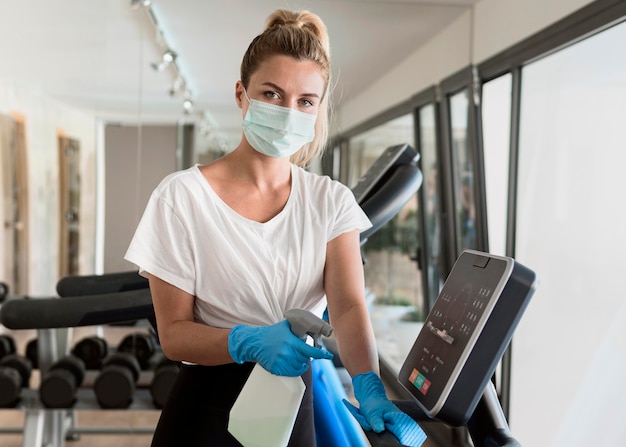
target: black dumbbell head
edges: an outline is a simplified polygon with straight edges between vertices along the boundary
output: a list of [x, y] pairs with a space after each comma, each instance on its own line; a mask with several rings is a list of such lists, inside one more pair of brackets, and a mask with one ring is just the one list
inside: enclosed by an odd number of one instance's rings
[[150, 385], [150, 391], [153, 401], [154, 406], [159, 409], [163, 408], [169, 396], [170, 392], [174, 385], [179, 371], [179, 364], [164, 357], [158, 364], [155, 370], [153, 379]]
[[84, 379], [86, 367], [83, 360], [73, 355], [68, 355], [60, 359], [51, 366], [50, 371], [58, 369], [67, 370], [74, 376], [77, 387], [81, 385]]
[[94, 384], [94, 390], [98, 402], [101, 407], [107, 409], [117, 409], [128, 408], [132, 402], [135, 390], [135, 386], [140, 374], [140, 366], [137, 360], [132, 354], [124, 352], [118, 352], [106, 358], [103, 363], [103, 367]]
[[10, 335], [6, 334], [2, 334], [0, 337], [0, 359], [7, 355], [12, 354], [16, 352], [16, 344], [14, 338]]
[[19, 372], [13, 368], [6, 366], [0, 366], [0, 408], [12, 408], [16, 406], [20, 399], [20, 393], [22, 388], [21, 384], [22, 380]]
[[71, 355], [62, 358], [53, 364], [48, 372], [42, 380], [39, 390], [40, 399], [45, 407], [50, 408], [72, 408], [76, 401], [76, 393], [84, 378], [85, 370], [85, 366], [83, 361], [77, 357]]
[[72, 354], [83, 360], [87, 369], [100, 369], [102, 366], [102, 362], [108, 353], [108, 346], [105, 340], [97, 336], [90, 336], [84, 338], [77, 343], [72, 350]]
[[32, 369], [32, 364], [28, 358], [21, 356], [17, 354], [11, 354], [6, 356], [0, 360], [0, 366], [4, 366], [12, 368], [16, 370], [20, 374], [21, 382], [21, 387], [28, 387], [31, 375]]
[[5, 408], [12, 408], [19, 402], [22, 389], [28, 387], [32, 370], [31, 362], [27, 358], [14, 354], [10, 354], [0, 359], [0, 407]]
[[9, 293], [9, 288], [8, 284], [4, 282], [0, 282], [0, 303], [4, 302]]
[[136, 357], [142, 369], [148, 369], [150, 360], [155, 351], [155, 344], [151, 335], [146, 333], [137, 332], [126, 336], [120, 343], [117, 351], [130, 353]]
[[106, 358], [103, 362], [103, 366], [102, 370], [106, 369], [107, 366], [115, 365], [123, 367], [129, 370], [133, 378], [133, 382], [137, 381], [141, 372], [141, 368], [139, 363], [135, 356], [129, 353], [125, 352], [116, 352]]
[[26, 357], [30, 360], [33, 368], [38, 368], [38, 338], [34, 338], [30, 340], [26, 343], [25, 353]]

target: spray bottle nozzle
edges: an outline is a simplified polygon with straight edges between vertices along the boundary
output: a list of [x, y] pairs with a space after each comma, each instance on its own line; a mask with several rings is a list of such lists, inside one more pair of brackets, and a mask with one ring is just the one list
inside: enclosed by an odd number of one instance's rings
[[329, 337], [332, 334], [333, 330], [332, 326], [309, 311], [304, 309], [290, 309], [285, 313], [285, 317], [290, 323], [292, 333], [305, 341], [307, 335], [311, 336], [313, 339], [315, 347], [321, 348], [321, 336]]

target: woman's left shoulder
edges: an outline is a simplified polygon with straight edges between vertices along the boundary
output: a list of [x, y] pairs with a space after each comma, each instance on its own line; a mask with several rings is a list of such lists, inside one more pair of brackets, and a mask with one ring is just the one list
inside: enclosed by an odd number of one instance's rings
[[340, 182], [331, 178], [327, 175], [320, 174], [308, 171], [300, 167], [296, 167], [296, 171], [306, 188], [313, 190], [319, 193], [324, 192], [329, 192], [344, 193], [350, 189], [347, 186]]

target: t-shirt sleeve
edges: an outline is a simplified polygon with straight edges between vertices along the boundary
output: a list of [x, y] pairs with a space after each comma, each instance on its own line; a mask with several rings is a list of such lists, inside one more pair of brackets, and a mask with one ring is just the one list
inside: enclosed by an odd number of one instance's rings
[[137, 265], [141, 274], [149, 273], [195, 296], [195, 278], [194, 257], [190, 245], [189, 233], [184, 223], [177, 214], [172, 202], [155, 191], [149, 201], [125, 255], [125, 259]]
[[357, 202], [351, 190], [343, 184], [336, 183], [337, 190], [336, 193], [336, 209], [335, 213], [336, 218], [332, 227], [329, 232], [329, 241], [342, 234], [357, 229], [361, 232], [370, 228], [372, 225], [369, 219]]

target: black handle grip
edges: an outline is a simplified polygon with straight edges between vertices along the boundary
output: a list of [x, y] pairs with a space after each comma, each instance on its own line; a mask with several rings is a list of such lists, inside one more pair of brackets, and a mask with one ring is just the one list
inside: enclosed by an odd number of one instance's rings
[[111, 273], [99, 275], [68, 276], [59, 280], [56, 287], [59, 296], [64, 297], [104, 294], [149, 288], [149, 284], [147, 279], [139, 275], [137, 271], [130, 271], [126, 272]]
[[361, 233], [361, 239], [362, 243], [382, 226], [394, 217], [419, 189], [422, 183], [422, 172], [414, 165], [400, 165], [395, 170], [386, 183], [370, 196], [365, 199], [360, 205], [370, 220], [373, 226], [369, 229]]
[[30, 329], [61, 328], [96, 325], [124, 322], [147, 318], [154, 318], [154, 311], [149, 289], [140, 289], [124, 292], [63, 298], [15, 298], [4, 303], [0, 309], [0, 322], [9, 329]]

